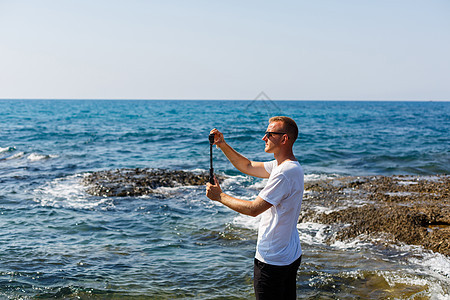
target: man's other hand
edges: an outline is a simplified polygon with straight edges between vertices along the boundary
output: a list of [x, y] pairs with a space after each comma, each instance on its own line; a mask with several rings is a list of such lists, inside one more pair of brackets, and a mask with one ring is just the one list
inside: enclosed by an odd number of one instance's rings
[[220, 201], [221, 196], [222, 192], [221, 188], [218, 181], [216, 177], [214, 177], [215, 184], [214, 185], [208, 182], [206, 185], [206, 196], [210, 199], [214, 201]]

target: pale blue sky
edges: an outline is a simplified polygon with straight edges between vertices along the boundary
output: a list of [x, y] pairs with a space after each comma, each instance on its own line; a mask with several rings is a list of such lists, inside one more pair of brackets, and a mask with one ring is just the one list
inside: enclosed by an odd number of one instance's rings
[[0, 98], [136, 99], [253, 99], [263, 90], [271, 99], [302, 100], [450, 100], [450, 0], [312, 0], [308, 1], [196, 0], [161, 1], [67, 0], [0, 0]]

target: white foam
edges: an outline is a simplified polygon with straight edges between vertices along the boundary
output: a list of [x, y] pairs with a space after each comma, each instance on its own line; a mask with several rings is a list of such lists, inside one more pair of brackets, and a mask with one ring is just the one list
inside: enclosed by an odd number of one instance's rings
[[440, 182], [442, 177], [446, 177], [450, 176], [450, 175], [438, 175], [440, 176], [432, 175], [423, 175], [419, 176], [393, 176], [393, 179], [395, 179], [399, 180], [398, 184], [402, 184], [402, 182], [408, 183], [409, 182], [417, 182], [414, 180], [423, 180], [436, 182]]
[[[390, 245], [399, 251], [399, 252], [407, 254], [406, 257], [407, 262], [415, 267], [414, 274], [419, 273], [423, 273], [427, 274], [426, 283], [422, 285], [428, 285], [428, 290], [425, 294], [432, 299], [450, 299], [449, 290], [444, 290], [442, 286], [442, 282], [446, 282], [450, 287], [450, 257], [425, 249], [423, 247], [415, 245], [399, 244]], [[421, 281], [417, 281], [420, 279], [413, 279], [417, 282], [405, 282], [409, 283], [421, 285]]]
[[[166, 196], [173, 196], [187, 191], [188, 190], [194, 190], [198, 189], [198, 186], [183, 186], [182, 184], [172, 187], [158, 187], [152, 190], [153, 193], [155, 193]], [[145, 198], [147, 198], [151, 197], [151, 193], [150, 195], [145, 195], [139, 197]]]
[[56, 179], [34, 190], [35, 194], [33, 200], [39, 203], [43, 206], [70, 208], [79, 209], [93, 209], [99, 207], [106, 209], [114, 206], [113, 202], [111, 198], [106, 198], [100, 199], [92, 197], [85, 192], [85, 188], [80, 181], [83, 175], [74, 175]]
[[258, 181], [253, 184], [249, 186], [249, 189], [262, 190], [266, 185], [268, 181], [268, 179], [264, 179], [259, 181]]
[[235, 197], [245, 200], [251, 201], [255, 199], [260, 189], [256, 184], [249, 185], [252, 181], [250, 177], [241, 175], [234, 176], [228, 177], [220, 184], [222, 189], [228, 194]]
[[16, 149], [15, 147], [0, 147], [0, 153], [12, 151]]
[[405, 181], [411, 180], [409, 181], [414, 180], [418, 177], [416, 176], [392, 176], [392, 178], [400, 181], [404, 181], [407, 180]]
[[394, 287], [398, 285], [415, 286], [426, 286], [427, 289], [416, 294], [411, 296], [415, 298], [416, 296], [421, 298], [434, 299], [438, 300], [443, 299], [449, 299], [449, 294], [446, 293], [441, 285], [432, 278], [425, 278], [421, 276], [417, 276], [415, 273], [409, 274], [405, 274], [404, 272], [378, 271], [377, 273], [383, 277], [389, 285], [390, 287]]
[[[370, 246], [371, 242], [367, 238], [366, 236], [360, 236], [354, 239], [342, 241], [338, 240], [334, 240], [333, 237], [339, 230], [336, 226], [311, 222], [304, 222], [296, 224], [299, 231], [300, 237], [301, 242], [310, 245], [319, 245], [328, 244], [329, 241], [333, 241], [329, 246], [339, 249], [344, 250], [358, 250], [364, 247]], [[343, 225], [338, 227], [340, 228], [345, 227], [349, 225]]]
[[325, 180], [332, 179], [338, 177], [337, 175], [333, 174], [305, 174], [304, 176], [304, 180], [305, 182], [321, 180]]
[[19, 158], [23, 157], [25, 153], [23, 152], [19, 152], [15, 154], [4, 159], [6, 160], [10, 160]]
[[299, 230], [300, 238], [301, 242], [304, 242], [311, 245], [317, 244], [321, 244], [325, 243], [325, 240], [329, 237], [329, 233], [330, 226], [328, 225], [318, 223], [308, 222], [297, 223], [297, 229]]
[[417, 246], [415, 250], [421, 252], [422, 257], [418, 258], [419, 257], [413, 257], [408, 260], [411, 262], [420, 265], [437, 274], [439, 274], [447, 278], [448, 278], [450, 284], [450, 258], [443, 255], [439, 253], [429, 252], [424, 250]]
[[246, 178], [245, 176], [241, 175], [235, 175], [237, 176], [232, 176], [228, 177], [220, 183], [221, 186], [227, 188], [233, 185], [242, 185], [242, 183]]
[[[364, 247], [367, 247], [373, 244], [363, 235], [361, 235], [357, 237], [356, 238], [343, 241], [339, 240], [335, 240], [331, 245], [333, 247], [343, 250], [356, 250], [356, 251]], [[373, 241], [373, 240], [374, 239], [370, 240]]]
[[418, 184], [418, 182], [412, 181], [398, 181], [398, 184], [401, 185], [414, 185]]
[[435, 176], [432, 175], [428, 176], [421, 176], [420, 179], [423, 180], [431, 181], [436, 182], [442, 182], [442, 177], [448, 178], [449, 176], [450, 178], [450, 175], [445, 175]]
[[257, 230], [259, 226], [259, 222], [261, 218], [261, 215], [257, 217], [253, 217], [240, 214], [233, 219], [232, 223], [235, 225], [246, 228], [254, 230]]
[[324, 213], [328, 215], [329, 214], [333, 212], [341, 210], [342, 209], [336, 208], [338, 209], [333, 209], [329, 207], [321, 206], [315, 206], [310, 208], [315, 211], [319, 214]]
[[34, 153], [30, 153], [32, 154], [28, 155], [27, 159], [31, 161], [38, 161], [47, 159], [59, 157], [56, 155], [45, 155]]

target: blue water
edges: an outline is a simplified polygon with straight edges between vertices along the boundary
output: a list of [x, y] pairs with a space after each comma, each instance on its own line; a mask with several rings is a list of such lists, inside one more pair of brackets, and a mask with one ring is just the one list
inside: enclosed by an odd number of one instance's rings
[[[262, 138], [270, 116], [283, 114], [293, 117], [299, 125], [300, 135], [294, 150], [308, 177], [351, 175], [388, 175], [397, 174], [426, 175], [450, 173], [450, 102], [390, 102], [226, 101], [118, 101], [0, 100], [0, 275], [0, 297], [123, 298], [129, 297], [215, 299], [247, 299], [252, 297], [252, 261], [256, 239], [256, 220], [244, 217], [210, 201], [204, 195], [204, 187], [183, 187], [164, 189], [150, 197], [104, 198], [87, 195], [81, 183], [82, 175], [92, 171], [139, 167], [199, 171], [209, 169], [209, 150], [208, 133], [214, 126], [222, 131], [228, 143], [252, 160], [271, 160], [271, 156], [265, 153]], [[405, 271], [399, 276], [407, 281], [408, 286], [420, 286], [423, 279], [429, 287], [425, 294], [439, 297], [450, 294], [450, 273], [426, 269], [426, 262], [435, 259], [449, 263], [445, 258], [421, 253], [416, 266], [411, 259], [399, 262], [388, 258], [410, 251], [386, 254], [386, 249], [344, 249], [311, 241], [321, 228], [310, 228], [301, 232], [305, 258], [299, 271], [298, 286], [300, 298], [327, 297], [347, 298], [371, 296], [353, 291], [352, 286], [363, 287], [367, 278], [395, 278], [399, 268]], [[239, 174], [218, 150], [214, 150], [214, 167], [216, 172], [228, 175], [229, 179], [223, 183], [224, 189], [241, 198], [252, 199], [262, 185], [261, 181]], [[424, 270], [418, 275], [411, 275], [418, 265]]]

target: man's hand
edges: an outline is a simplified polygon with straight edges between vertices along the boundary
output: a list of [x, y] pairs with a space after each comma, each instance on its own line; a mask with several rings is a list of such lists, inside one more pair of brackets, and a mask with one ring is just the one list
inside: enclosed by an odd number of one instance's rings
[[215, 144], [217, 148], [220, 148], [221, 145], [225, 144], [224, 136], [223, 135], [220, 131], [215, 128], [210, 131], [210, 134], [214, 134], [214, 146]]
[[216, 177], [214, 177], [215, 184], [213, 186], [212, 184], [208, 182], [206, 186], [206, 196], [210, 199], [214, 201], [220, 201], [221, 196], [222, 192], [221, 188], [218, 181]]

